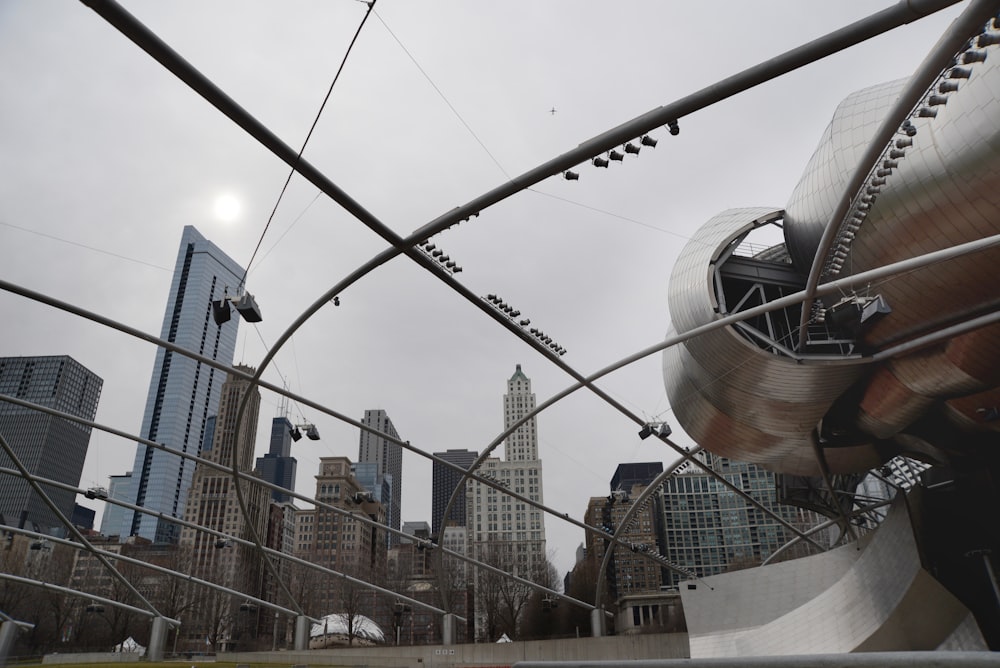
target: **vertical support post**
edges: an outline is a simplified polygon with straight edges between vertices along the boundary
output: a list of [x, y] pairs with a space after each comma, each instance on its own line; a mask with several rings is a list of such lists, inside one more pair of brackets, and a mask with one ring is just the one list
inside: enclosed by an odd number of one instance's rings
[[447, 613], [443, 615], [442, 622], [442, 644], [446, 646], [455, 644], [456, 621], [454, 613]]
[[8, 620], [0, 623], [0, 666], [6, 666], [9, 654], [14, 645], [19, 629], [16, 623]]
[[596, 608], [591, 611], [591, 625], [592, 637], [602, 637], [605, 633], [605, 614], [603, 608]]
[[146, 656], [149, 661], [164, 661], [164, 656], [167, 632], [169, 627], [165, 618], [161, 616], [157, 616], [152, 619], [150, 639]]
[[302, 614], [296, 617], [295, 629], [294, 646], [294, 651], [304, 651], [308, 649], [309, 641], [309, 635], [311, 624], [310, 619]]

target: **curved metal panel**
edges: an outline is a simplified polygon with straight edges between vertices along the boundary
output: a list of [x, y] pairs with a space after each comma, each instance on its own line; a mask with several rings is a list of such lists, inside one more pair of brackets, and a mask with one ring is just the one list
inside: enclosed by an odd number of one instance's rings
[[[864, 371], [857, 361], [800, 362], [770, 353], [750, 343], [730, 327], [699, 336], [664, 353], [664, 379], [671, 405], [682, 427], [697, 441], [718, 454], [801, 475], [819, 475], [813, 449], [814, 431], [834, 400], [859, 378]], [[732, 244], [759, 221], [780, 212], [772, 209], [751, 208], [726, 211], [711, 219], [688, 243], [674, 267], [668, 295], [672, 322], [680, 333], [720, 318], [714, 306], [713, 267]], [[872, 448], [864, 447], [830, 450], [830, 464], [836, 472], [861, 471], [879, 463]]]
[[[757, 347], [731, 327], [701, 336], [664, 355], [665, 385], [679, 422], [694, 439], [711, 451], [790, 473], [816, 475], [812, 444], [818, 425], [825, 419], [853, 428], [852, 447], [823, 449], [833, 473], [858, 471], [879, 463], [874, 443], [885, 453], [914, 444], [933, 457], [980, 446], [961, 437], [961, 433], [991, 433], [998, 400], [993, 396], [1000, 382], [1000, 326], [991, 326], [887, 361], [875, 369], [855, 361], [794, 360]], [[1000, 49], [989, 45], [984, 58], [965, 66], [960, 77], [929, 93], [925, 101], [934, 107], [914, 115], [907, 132], [900, 132], [894, 162], [882, 164], [869, 198], [870, 207], [854, 227], [842, 229], [842, 273], [852, 274], [1000, 233]], [[863, 350], [876, 352], [1000, 308], [994, 268], [1000, 264], [1000, 248], [954, 259], [873, 285], [861, 297], [880, 295], [892, 310], [864, 324], [858, 342]], [[897, 81], [856, 92], [839, 105], [786, 208], [784, 219], [786, 250], [794, 265], [804, 275], [813, 261], [817, 244], [864, 149], [905, 82]], [[670, 277], [669, 306], [674, 327], [681, 333], [718, 318], [716, 265], [724, 261], [732, 244], [773, 210], [750, 208], [726, 211], [708, 221], [685, 248]]]

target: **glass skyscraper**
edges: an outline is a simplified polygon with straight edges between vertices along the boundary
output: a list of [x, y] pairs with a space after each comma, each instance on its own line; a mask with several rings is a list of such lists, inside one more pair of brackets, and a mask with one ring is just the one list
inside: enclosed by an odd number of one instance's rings
[[[466, 527], [466, 503], [465, 484], [461, 489], [449, 517], [445, 521], [444, 514], [448, 501], [463, 478], [462, 473], [435, 461], [432, 466], [432, 534], [440, 541], [442, 528], [449, 524]], [[477, 452], [464, 449], [450, 449], [446, 451], [434, 453], [436, 457], [462, 467], [465, 471], [473, 464], [478, 456]]]
[[[183, 231], [160, 337], [181, 347], [229, 365], [233, 359], [239, 319], [234, 317], [219, 327], [213, 319], [211, 302], [222, 298], [228, 289], [230, 295], [235, 294], [243, 275], [243, 269], [192, 226], [186, 226]], [[226, 374], [182, 355], [158, 348], [151, 379], [141, 431], [143, 437], [192, 454], [199, 454], [207, 419], [217, 413], [220, 393]], [[195, 465], [192, 461], [140, 444], [136, 452], [128, 498], [138, 505], [174, 517], [182, 517]], [[126, 512], [119, 532], [122, 537], [136, 535], [158, 542], [177, 542], [180, 527], [168, 521], [142, 513]], [[101, 527], [106, 535], [113, 532], [113, 527]]]
[[[0, 401], [0, 432], [20, 462], [32, 474], [78, 487], [89, 443], [91, 427], [8, 402]], [[99, 377], [68, 356], [0, 358], [0, 393], [89, 420], [94, 419], [103, 382]], [[33, 491], [26, 480], [4, 474], [0, 479], [0, 512], [7, 523], [31, 528], [36, 524], [41, 531], [56, 529], [62, 532], [65, 528], [48, 506]], [[74, 509], [75, 493], [45, 485], [46, 493], [65, 516], [70, 519]], [[13, 461], [0, 450], [0, 466], [13, 469]]]
[[[372, 462], [378, 464], [378, 472], [391, 477], [392, 492], [390, 502], [386, 509], [387, 525], [399, 531], [401, 523], [402, 447], [399, 445], [373, 433], [361, 429], [358, 463]], [[367, 410], [361, 423], [399, 440], [399, 435], [384, 409]], [[398, 535], [392, 533], [389, 538], [390, 546], [397, 545], [399, 541]]]
[[[291, 456], [292, 430], [294, 425], [284, 416], [273, 418], [269, 452], [262, 457], [257, 457], [255, 469], [260, 475], [263, 480], [282, 487], [287, 490], [294, 491], [296, 478], [297, 460]], [[289, 502], [291, 498], [288, 494], [275, 490], [271, 490], [271, 497], [274, 502], [279, 503]]]

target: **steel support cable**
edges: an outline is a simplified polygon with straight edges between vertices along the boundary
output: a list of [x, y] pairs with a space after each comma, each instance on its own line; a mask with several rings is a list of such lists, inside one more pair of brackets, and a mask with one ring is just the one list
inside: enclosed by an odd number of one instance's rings
[[368, 8], [355, 33], [349, 44], [342, 60], [296, 157], [295, 161], [290, 167], [289, 173], [266, 223], [259, 240], [246, 267], [239, 286], [241, 290], [270, 225], [274, 217], [292, 178], [296, 172], [296, 168], [314, 131], [337, 82], [346, 64], [348, 58], [363, 28], [374, 8], [376, 0], [365, 0]]
[[[902, 261], [823, 284], [817, 290], [820, 295], [830, 294], [872, 281], [902, 273], [961, 255], [987, 249], [1000, 244], [1000, 234]], [[592, 381], [655, 353], [699, 335], [737, 322], [796, 304], [804, 298], [804, 290], [740, 313], [731, 315], [674, 336], [636, 353], [600, 370], [588, 378]], [[92, 312], [0, 279], [0, 289], [17, 294], [155, 344], [224, 371], [235, 371], [218, 362]], [[333, 417], [352, 423], [353, 421], [305, 398], [262, 381], [261, 385], [277, 393], [299, 401]], [[579, 382], [549, 399], [525, 417], [521, 424], [529, 418], [584, 386]], [[550, 513], [568, 520], [570, 516], [546, 509]], [[133, 507], [147, 514], [162, 515], [137, 507]], [[176, 517], [162, 516], [171, 521], [177, 521]], [[490, 486], [496, 486], [487, 481], [480, 481]], [[379, 433], [360, 424], [366, 430]], [[584, 528], [590, 531], [597, 531], [592, 528]], [[336, 293], [328, 293], [328, 298]]]
[[837, 232], [866, 181], [893, 137], [943, 71], [952, 65], [954, 55], [964, 47], [970, 36], [981, 30], [984, 23], [1000, 9], [999, 0], [973, 0], [945, 32], [904, 86], [859, 160], [823, 232], [810, 269], [805, 289], [808, 297], [803, 302], [800, 317], [797, 350], [801, 351], [805, 344], [808, 323], [824, 261], [832, 246]]
[[[446, 612], [431, 605], [343, 573], [264, 546], [263, 550], [268, 554], [325, 574], [337, 577], [359, 586], [406, 601], [411, 605], [436, 613]], [[159, 511], [153, 511], [141, 506], [109, 497], [104, 502], [145, 514], [162, 520], [221, 538], [246, 547], [256, 547], [253, 542], [179, 518], [174, 517]], [[33, 479], [46, 485], [79, 493], [85, 493], [82, 489], [57, 481], [28, 474]], [[9, 475], [23, 477], [17, 470], [0, 466], [0, 475]]]
[[[293, 616], [299, 613], [268, 601], [256, 597], [191, 575], [122, 554], [94, 548], [94, 554], [100, 554], [115, 560], [131, 564], [203, 587], [227, 594], [236, 596], [270, 609]], [[79, 549], [86, 549], [79, 543], [66, 539], [58, 538], [40, 533], [8, 525], [0, 524], [0, 532], [16, 533]], [[311, 618], [315, 623], [320, 620]]]
[[63, 513], [38, 483], [33, 475], [29, 472], [4, 436], [0, 433], [0, 446], [20, 473], [22, 477], [39, 497], [49, 508], [57, 518], [80, 543], [97, 558], [113, 579], [117, 580], [140, 602], [149, 610], [152, 616], [162, 617], [157, 608], [140, 593], [104, 556], [97, 554], [96, 549], [82, 534]]
[[[463, 207], [458, 207], [419, 229], [406, 242], [307, 162], [294, 155], [291, 149], [117, 3], [112, 0], [81, 0], [112, 25], [289, 165], [298, 167], [304, 176], [394, 247], [393, 256], [402, 252], [455, 287], [451, 277], [413, 247], [413, 241], [422, 240], [474, 213], [581, 161], [687, 114], [842, 49], [952, 4], [958, 0], [904, 0], [896, 5], [742, 72], [670, 105], [656, 109], [603, 134], [478, 198]], [[591, 385], [586, 385], [611, 404], [612, 399]], [[236, 489], [241, 508], [246, 512], [238, 482]], [[246, 403], [246, 395], [238, 411], [238, 422], [242, 417]], [[258, 368], [257, 379], [264, 372], [265, 363]]]
[[156, 613], [97, 595], [62, 586], [52, 584], [47, 582], [0, 572], [0, 579], [56, 592], [62, 594], [90, 600], [152, 618], [163, 618], [168, 625], [177, 628], [181, 626], [180, 621], [162, 616]]

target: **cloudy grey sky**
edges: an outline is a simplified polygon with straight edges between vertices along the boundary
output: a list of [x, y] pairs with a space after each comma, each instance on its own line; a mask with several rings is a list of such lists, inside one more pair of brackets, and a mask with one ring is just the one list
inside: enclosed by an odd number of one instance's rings
[[[487, 2], [378, 0], [316, 129], [304, 157], [400, 235], [608, 129], [893, 3], [888, 2], [772, 0], [756, 2], [573, 1]], [[182, 226], [192, 224], [243, 265], [249, 261], [288, 172], [284, 165], [81, 3], [64, 0], [4, 0], [0, 10], [0, 277], [158, 335]], [[951, 8], [680, 120], [680, 136], [657, 130], [659, 145], [604, 171], [581, 164], [579, 181], [550, 178], [434, 238], [465, 269], [457, 278], [476, 294], [500, 294], [569, 351], [563, 360], [585, 375], [662, 339], [670, 324], [665, 295], [671, 266], [687, 239], [707, 218], [731, 206], [784, 206], [838, 101], [853, 90], [910, 74], [958, 10]], [[367, 408], [386, 408], [403, 438], [426, 451], [483, 447], [502, 430], [502, 393], [518, 362], [531, 380], [540, 404], [573, 380], [403, 256], [346, 290], [340, 307], [323, 308], [280, 353], [264, 377], [360, 420]], [[356, 0], [265, 2], [124, 2], [128, 9], [290, 145], [299, 148], [367, 6]], [[236, 361], [256, 366], [271, 343], [323, 292], [385, 247], [383, 241], [300, 177], [294, 177], [247, 279], [265, 317], [256, 329], [242, 323]], [[0, 356], [69, 354], [105, 379], [97, 421], [138, 433], [155, 350], [149, 345], [0, 291]], [[605, 494], [617, 463], [674, 459], [663, 445], [637, 439], [635, 426], [592, 394], [579, 391], [538, 418], [546, 503], [581, 519], [589, 496]], [[600, 386], [641, 416], [671, 420], [657, 355], [606, 378]], [[358, 456], [358, 430], [321, 414], [292, 407], [292, 418], [315, 421], [324, 439], [297, 443], [298, 491], [311, 493], [319, 456]], [[131, 467], [135, 443], [94, 432], [81, 485], [101, 485]], [[430, 520], [430, 463], [415, 454], [404, 455], [403, 520]], [[558, 570], [568, 570], [583, 532], [550, 517], [545, 523]], [[264, 393], [257, 451], [262, 454], [279, 399]], [[231, 221], [219, 216], [214, 205], [223, 194], [236, 198], [241, 210]]]

